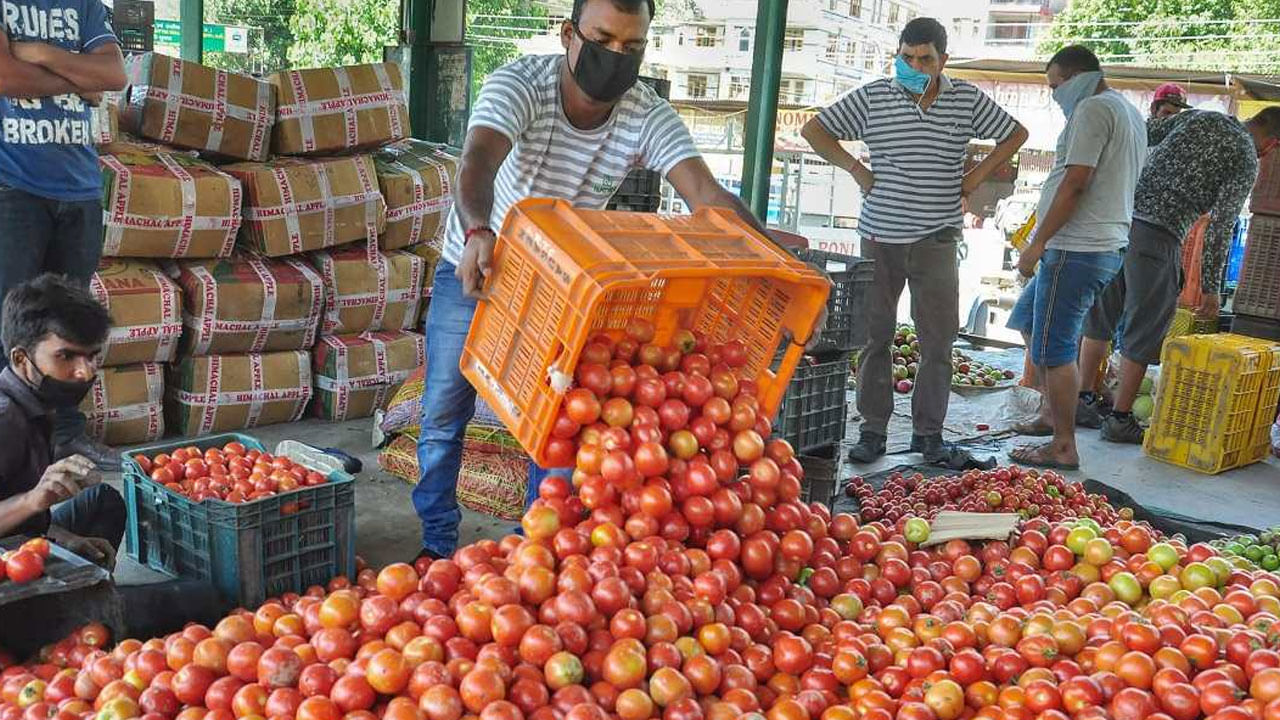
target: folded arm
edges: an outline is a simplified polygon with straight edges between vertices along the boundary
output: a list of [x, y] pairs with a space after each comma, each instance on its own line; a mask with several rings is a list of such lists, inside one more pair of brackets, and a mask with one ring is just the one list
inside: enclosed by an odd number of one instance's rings
[[91, 93], [122, 90], [127, 82], [120, 47], [112, 42], [104, 43], [85, 53], [74, 53], [47, 43], [37, 42], [18, 42], [11, 45], [12, 55], [20, 61], [37, 66], [46, 71], [62, 78], [72, 85], [72, 89], [64, 92]]
[[[22, 99], [40, 98], [77, 92], [78, 88], [68, 80], [40, 65], [19, 59], [12, 53], [12, 46], [4, 32], [0, 32], [0, 96]], [[31, 43], [19, 43], [19, 45], [26, 45]]]

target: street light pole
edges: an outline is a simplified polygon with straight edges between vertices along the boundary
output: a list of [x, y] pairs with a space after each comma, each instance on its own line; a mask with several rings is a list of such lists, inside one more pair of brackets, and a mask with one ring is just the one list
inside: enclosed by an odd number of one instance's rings
[[766, 220], [768, 210], [779, 92], [783, 58], [788, 0], [758, 0], [754, 53], [745, 142], [742, 184], [742, 198], [762, 221]]

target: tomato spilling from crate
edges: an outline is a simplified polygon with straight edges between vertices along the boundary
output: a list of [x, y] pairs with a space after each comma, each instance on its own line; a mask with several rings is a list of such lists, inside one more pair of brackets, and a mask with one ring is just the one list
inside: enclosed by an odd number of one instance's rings
[[257, 449], [248, 449], [240, 442], [229, 442], [220, 448], [211, 447], [203, 451], [193, 446], [149, 457], [143, 454], [135, 455], [133, 459], [152, 480], [197, 502], [212, 498], [232, 503], [248, 502], [307, 487], [322, 485], [327, 481], [326, 476], [283, 456], [275, 456]]

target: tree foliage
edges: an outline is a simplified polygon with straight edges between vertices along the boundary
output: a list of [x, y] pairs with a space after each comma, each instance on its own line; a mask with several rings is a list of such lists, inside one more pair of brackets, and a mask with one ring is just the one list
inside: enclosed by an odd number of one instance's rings
[[1148, 66], [1232, 72], [1275, 72], [1280, 69], [1279, 43], [1280, 23], [1260, 24], [1249, 20], [1280, 18], [1280, 0], [1074, 0], [1065, 11], [1056, 16], [1038, 50], [1046, 56], [1068, 44], [1078, 43], [1090, 47], [1107, 63], [1132, 63]]
[[400, 20], [400, 4], [398, 0], [295, 0], [296, 11], [288, 23], [294, 40], [288, 51], [289, 65], [296, 68], [321, 67], [376, 62], [382, 60], [384, 47], [398, 43]]
[[485, 79], [496, 69], [516, 58], [520, 53], [515, 41], [545, 32], [548, 14], [545, 1], [531, 0], [468, 0], [467, 5], [468, 34], [473, 50], [472, 96], [476, 97]]
[[206, 18], [208, 22], [251, 28], [250, 37], [250, 54], [211, 52], [205, 54], [205, 62], [215, 67], [240, 72], [257, 72], [270, 73], [288, 67], [288, 50], [294, 41], [289, 19], [296, 9], [295, 0], [210, 0], [206, 6]]

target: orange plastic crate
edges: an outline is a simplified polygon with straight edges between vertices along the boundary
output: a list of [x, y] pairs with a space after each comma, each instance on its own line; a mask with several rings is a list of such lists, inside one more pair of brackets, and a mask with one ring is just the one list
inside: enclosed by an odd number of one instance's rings
[[[529, 454], [545, 467], [545, 446], [564, 395], [552, 387], [551, 377], [559, 372], [572, 378], [586, 340], [600, 331], [618, 337], [633, 316], [650, 320], [656, 327], [655, 343], [666, 345], [679, 328], [703, 333], [714, 343], [740, 338], [749, 348], [748, 372], [759, 377], [761, 408], [772, 418], [831, 290], [824, 276], [766, 240], [730, 211], [711, 208], [686, 217], [576, 209], [563, 200], [529, 199], [514, 206], [506, 218], [496, 248], [487, 299], [478, 304], [461, 360], [462, 371]], [[784, 343], [788, 344], [779, 364], [773, 361]]]

